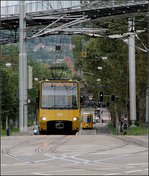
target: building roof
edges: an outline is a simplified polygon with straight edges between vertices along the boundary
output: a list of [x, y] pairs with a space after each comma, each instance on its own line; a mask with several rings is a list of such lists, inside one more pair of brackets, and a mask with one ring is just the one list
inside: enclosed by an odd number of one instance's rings
[[68, 67], [73, 67], [73, 65], [70, 58], [68, 56], [65, 58], [66, 64], [67, 62]]

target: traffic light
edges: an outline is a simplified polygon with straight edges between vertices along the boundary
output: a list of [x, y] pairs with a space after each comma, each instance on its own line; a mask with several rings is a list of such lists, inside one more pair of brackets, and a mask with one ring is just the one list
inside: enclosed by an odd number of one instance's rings
[[103, 91], [100, 91], [100, 96], [99, 99], [100, 97], [100, 102], [103, 102]]
[[115, 101], [115, 95], [111, 95], [111, 101]]
[[110, 102], [107, 102], [107, 106], [110, 106]]
[[80, 104], [83, 104], [84, 100], [84, 96], [81, 95], [80, 98]]

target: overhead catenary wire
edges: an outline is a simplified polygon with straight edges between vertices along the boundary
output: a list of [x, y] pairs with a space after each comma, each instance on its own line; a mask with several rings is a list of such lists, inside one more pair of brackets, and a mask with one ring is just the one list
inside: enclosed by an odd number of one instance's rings
[[[114, 25], [119, 25], [119, 23], [118, 23], [113, 24], [112, 28], [110, 25], [107, 24], [111, 24], [110, 20], [111, 18], [115, 18], [116, 17], [109, 16], [109, 21], [106, 20], [106, 23], [103, 23], [108, 25], [109, 26], [105, 26], [109, 29], [114, 29], [114, 30], [115, 31], [109, 30], [110, 35], [111, 34], [118, 33], [118, 32], [120, 33], [125, 30], [127, 30], [127, 28], [119, 29], [120, 30], [115, 30], [114, 28]], [[80, 7], [86, 7], [84, 8], [88, 7], [92, 7], [94, 6], [95, 8], [97, 2], [97, 6], [101, 5], [100, 4], [99, 1], [93, 1], [91, 2], [90, 3], [81, 5]], [[69, 9], [77, 12], [77, 11], [79, 8], [79, 6], [72, 6], [74, 7], [67, 8], [63, 8], [62, 12], [63, 13], [61, 14], [66, 13], [67, 9], [68, 11]], [[37, 13], [32, 13], [31, 15], [32, 17], [37, 16], [38, 16]], [[116, 15], [117, 19], [120, 19], [125, 18], [127, 17], [117, 16]], [[134, 4], [139, 4], [139, 0], [138, 3], [136, 2], [132, 3]], [[125, 21], [124, 21], [120, 22], [122, 25], [123, 23], [124, 22], [125, 24]], [[45, 6], [45, 4], [43, 3], [41, 4]], [[103, 10], [103, 14], [105, 12], [107, 12]], [[46, 14], [43, 14], [45, 13], [39, 15], [41, 15], [41, 16]], [[66, 15], [65, 17], [67, 18], [68, 16]], [[124, 5], [122, 4], [121, 4], [122, 6]], [[57, 10], [60, 11], [60, 10], [61, 9]], [[115, 11], [117, 11], [116, 8]], [[141, 24], [140, 27], [142, 27]], [[50, 30], [49, 33], [50, 35]], [[130, 6], [129, 8], [131, 8]], [[57, 12], [56, 10], [55, 12]], [[126, 3], [127, 5], [127, 2]], [[140, 7], [141, 9], [141, 6]], [[94, 11], [94, 8], [93, 9]], [[101, 27], [101, 24], [100, 25]], [[139, 25], [138, 26], [139, 28]]]
[[137, 34], [136, 33], [136, 37], [141, 43], [148, 53], [149, 50], [144, 44], [140, 38], [139, 38]]
[[29, 38], [28, 39], [34, 38], [34, 37], [38, 37], [52, 32], [57, 30], [60, 29], [67, 27], [72, 26], [79, 23], [91, 20], [84, 17], [82, 17], [80, 18], [75, 20], [62, 25], [55, 28], [47, 31], [41, 34], [39, 34], [33, 37]]

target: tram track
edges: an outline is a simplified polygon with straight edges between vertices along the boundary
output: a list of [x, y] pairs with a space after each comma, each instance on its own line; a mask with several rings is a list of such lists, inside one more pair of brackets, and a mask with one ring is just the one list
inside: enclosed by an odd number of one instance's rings
[[[62, 136], [37, 136], [34, 138], [20, 142], [4, 150], [6, 156], [21, 162], [13, 162], [13, 166], [20, 165], [26, 165], [32, 164], [32, 167], [36, 167], [36, 164], [42, 163], [46, 168], [46, 164], [50, 164], [51, 167], [61, 168], [62, 171], [65, 171], [65, 169], [74, 170], [83, 172], [83, 170], [90, 173], [94, 173], [94, 168], [85, 166], [93, 166], [102, 165], [106, 168], [114, 168], [113, 173], [117, 172], [117, 168], [121, 168], [121, 173], [125, 173], [125, 168], [134, 163], [123, 164], [116, 161], [120, 160], [121, 161], [130, 158], [130, 159], [136, 156], [141, 157], [141, 152], [144, 155], [147, 149], [146, 147], [141, 148], [137, 151], [127, 152], [127, 145], [129, 150], [132, 146], [132, 144], [139, 146], [138, 144], [133, 143], [129, 140], [127, 138], [123, 138], [123, 136], [115, 136], [107, 134], [107, 139], [113, 141], [113, 146], [108, 146], [107, 144], [105, 149], [103, 149], [104, 143], [98, 148], [99, 149], [95, 148], [91, 151], [86, 150], [85, 154], [82, 149], [75, 153], [73, 151], [75, 147], [71, 150], [73, 152], [66, 153], [67, 149], [71, 149], [71, 142], [70, 147], [68, 142], [72, 139], [75, 140], [80, 136], [60, 135]], [[128, 172], [133, 172], [138, 167], [134, 164], [133, 167], [129, 168]], [[145, 170], [147, 166], [143, 165], [141, 167], [141, 171]], [[23, 150], [17, 150], [24, 145]], [[24, 149], [24, 155], [19, 155]], [[69, 146], [64, 147], [67, 142]], [[43, 174], [48, 172], [42, 170]], [[53, 170], [53, 174], [58, 172]], [[32, 155], [28, 156], [30, 151]], [[122, 152], [116, 153], [117, 150]], [[60, 148], [63, 144], [64, 148]], [[37, 168], [37, 173], [40, 172]], [[102, 137], [98, 139], [105, 139]], [[119, 150], [124, 147], [124, 154], [123, 149]], [[31, 148], [31, 151], [27, 150]], [[115, 149], [116, 151], [112, 151]]]
[[27, 143], [28, 144], [32, 141], [29, 140], [25, 140], [27, 141], [21, 142], [10, 147], [6, 149], [3, 149], [2, 152], [4, 155], [13, 159], [25, 162], [26, 163], [33, 163], [31, 162], [33, 161], [29, 160], [22, 158], [18, 157], [18, 156], [11, 153], [11, 150], [17, 147], [21, 147]]
[[[49, 142], [47, 146], [44, 146], [36, 149], [35, 151], [39, 153], [43, 154], [47, 152], [53, 153], [56, 152], [56, 147], [57, 149], [58, 145], [62, 145], [63, 144], [70, 140], [72, 137], [72, 136], [67, 139], [65, 139], [67, 136], [68, 135], [61, 137], [51, 142]], [[48, 150], [44, 152], [43, 150], [45, 149]]]
[[[13, 154], [12, 150], [22, 147], [24, 145], [25, 147], [29, 146], [39, 145], [41, 144], [41, 139], [40, 142], [37, 142], [37, 139], [29, 140], [24, 141], [10, 147], [2, 151], [6, 156], [11, 158], [17, 160], [21, 161], [25, 163], [37, 163], [49, 161], [56, 159], [60, 159], [68, 161], [70, 161], [73, 163], [79, 164], [80, 163], [84, 164], [91, 163], [103, 162], [110, 159], [119, 157], [121, 156], [116, 156], [109, 158], [101, 160], [97, 160], [93, 161], [94, 160], [87, 160], [79, 157], [84, 154], [79, 154], [68, 156], [67, 154], [59, 152], [57, 150], [58, 147], [61, 146], [66, 143], [74, 137], [75, 136], [71, 136], [65, 135], [66, 136], [62, 136], [55, 138], [51, 141], [50, 137], [49, 139], [48, 137], [48, 141], [46, 141], [46, 145], [43, 144], [37, 148], [34, 149], [34, 154], [40, 154], [46, 157], [46, 158], [38, 160], [34, 160], [34, 157], [32, 160], [21, 157], [15, 154]], [[125, 139], [119, 136], [113, 136], [111, 135], [109, 136], [117, 139], [123, 141], [123, 144], [119, 145], [104, 149], [100, 149], [90, 152], [87, 153], [90, 154], [99, 154], [99, 157], [101, 153], [102, 155], [102, 152], [109, 151], [116, 149], [122, 148], [128, 146], [131, 142], [132, 144], [134, 142], [127, 139], [128, 138]], [[136, 154], [146, 152], [147, 149], [137, 152], [134, 152], [130, 154], [124, 154], [120, 157], [125, 157]], [[44, 137], [43, 142], [45, 142], [45, 138]], [[134, 143], [135, 145], [139, 145], [135, 143]]]
[[[43, 146], [39, 147], [34, 150], [36, 154], [37, 153], [42, 154], [42, 155], [46, 155], [46, 157], [49, 157], [56, 158], [52, 155], [50, 155], [46, 152], [55, 153], [56, 153], [56, 149], [58, 146], [63, 144], [70, 140], [73, 136], [72, 136], [68, 138], [66, 138], [67, 136], [68, 135], [60, 137], [59, 137], [55, 139], [54, 140], [47, 143], [47, 146]], [[37, 163], [45, 161], [47, 161], [47, 159], [43, 160], [36, 160], [38, 161], [34, 160], [34, 161], [32, 160], [23, 158], [12, 153], [11, 150], [14, 150], [14, 148], [19, 148], [26, 144], [30, 145], [31, 141], [33, 146], [35, 142], [28, 140], [27, 141], [21, 142], [18, 144], [12, 146], [6, 149], [3, 149], [2, 153], [6, 156], [11, 158], [17, 160], [27, 163]], [[46, 149], [46, 151], [42, 151], [44, 150]], [[42, 142], [37, 143], [39, 144]]]

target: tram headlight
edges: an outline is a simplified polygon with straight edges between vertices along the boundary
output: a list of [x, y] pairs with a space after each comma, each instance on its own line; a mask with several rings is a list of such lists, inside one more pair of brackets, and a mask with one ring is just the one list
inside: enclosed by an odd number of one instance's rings
[[46, 121], [46, 117], [41, 117], [40, 120], [42, 121]]
[[78, 121], [80, 119], [78, 117], [74, 117], [73, 120], [74, 121]]

